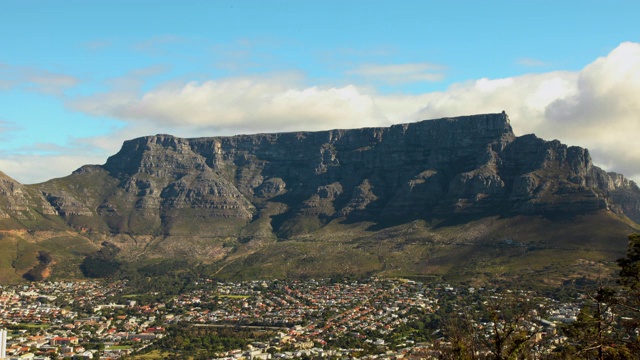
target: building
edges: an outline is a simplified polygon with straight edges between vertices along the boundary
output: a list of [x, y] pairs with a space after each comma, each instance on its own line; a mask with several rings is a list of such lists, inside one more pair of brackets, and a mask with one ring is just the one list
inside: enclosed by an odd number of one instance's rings
[[59, 345], [63, 346], [66, 345], [77, 345], [79, 341], [77, 337], [55, 337], [51, 339], [50, 340], [50, 345], [54, 346]]
[[4, 329], [0, 329], [0, 359], [5, 359], [6, 357], [6, 353], [7, 335], [7, 331]]

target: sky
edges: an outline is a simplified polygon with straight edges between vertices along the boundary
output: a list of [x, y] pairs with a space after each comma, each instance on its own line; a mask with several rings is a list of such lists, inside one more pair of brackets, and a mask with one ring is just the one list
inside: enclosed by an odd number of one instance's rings
[[0, 0], [0, 171], [27, 185], [67, 175], [84, 164], [104, 164], [130, 138], [158, 134], [192, 137], [381, 126], [445, 117], [506, 111], [517, 136], [533, 133], [542, 138], [588, 148], [596, 165], [640, 181], [640, 73], [640, 1], [538, 1], [512, 0], [425, 1], [327, 0], [319, 1], [267, 0], [249, 1], [39, 0]]

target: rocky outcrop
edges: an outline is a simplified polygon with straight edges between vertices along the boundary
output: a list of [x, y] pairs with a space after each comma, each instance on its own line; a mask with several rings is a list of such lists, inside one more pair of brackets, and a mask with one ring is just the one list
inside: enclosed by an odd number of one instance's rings
[[611, 172], [607, 174], [608, 176], [601, 175], [604, 180], [601, 187], [606, 188], [610, 201], [609, 202], [613, 209], [625, 214], [635, 221], [640, 223], [640, 199], [637, 194], [640, 193], [640, 189], [636, 183], [625, 178], [620, 174]]
[[35, 219], [36, 215], [58, 215], [56, 209], [49, 204], [45, 199], [43, 194], [30, 191], [29, 186], [23, 185], [12, 179], [0, 171], [0, 220], [4, 219], [5, 223], [0, 225], [3, 228], [23, 227], [13, 222], [13, 220], [22, 221]]
[[[636, 184], [615, 173], [608, 173], [593, 165], [588, 150], [539, 139], [534, 135], [514, 136], [506, 113], [499, 113], [432, 120], [380, 128], [247, 135], [186, 139], [165, 135], [148, 136], [127, 141], [103, 166], [84, 166], [69, 176], [36, 185], [21, 185], [5, 176], [0, 176], [0, 223], [29, 228], [38, 216], [63, 223], [86, 233], [104, 236], [130, 236], [136, 239], [141, 252], [152, 253], [154, 248], [176, 249], [178, 239], [199, 239], [199, 246], [215, 248], [225, 253], [223, 244], [296, 236], [313, 232], [335, 220], [347, 223], [406, 223], [418, 219], [446, 219], [462, 215], [476, 217], [553, 214], [582, 214], [599, 211], [610, 211], [640, 222], [640, 190]], [[126, 246], [127, 237], [114, 240], [119, 246]]]

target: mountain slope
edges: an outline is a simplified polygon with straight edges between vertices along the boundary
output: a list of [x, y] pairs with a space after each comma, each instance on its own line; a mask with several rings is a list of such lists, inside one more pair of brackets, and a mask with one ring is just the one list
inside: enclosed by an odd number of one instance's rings
[[[609, 262], [624, 251], [627, 233], [635, 230], [640, 219], [640, 188], [619, 174], [609, 174], [592, 164], [588, 150], [530, 136], [515, 137], [505, 113], [449, 118], [376, 128], [187, 139], [158, 135], [130, 140], [102, 166], [84, 166], [70, 176], [27, 187], [3, 176], [0, 228], [9, 229], [71, 231], [95, 246], [107, 241], [122, 249], [118, 256], [127, 261], [182, 257], [219, 266], [221, 275], [232, 276], [319, 276], [334, 273], [449, 274], [452, 262], [463, 260], [514, 258], [521, 247], [496, 248], [504, 240], [534, 250], [592, 251], [592, 259]], [[504, 266], [504, 272], [514, 272], [517, 267]], [[411, 258], [415, 266], [407, 266], [405, 260]], [[565, 261], [577, 260], [573, 255]]]

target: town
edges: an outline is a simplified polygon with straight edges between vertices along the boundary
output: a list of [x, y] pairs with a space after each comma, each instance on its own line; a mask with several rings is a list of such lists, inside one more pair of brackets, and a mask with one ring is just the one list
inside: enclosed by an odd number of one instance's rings
[[[198, 354], [198, 348], [172, 340], [174, 349], [162, 349], [156, 345], [170, 334], [168, 328], [179, 325], [203, 332], [227, 329], [231, 331], [243, 330], [248, 338], [237, 348], [219, 347], [202, 358], [258, 359], [314, 357], [355, 357], [400, 358], [405, 357], [430, 358], [444, 342], [445, 322], [437, 320], [443, 313], [458, 316], [473, 308], [474, 303], [505, 299], [505, 294], [527, 299], [530, 304], [517, 319], [522, 327], [531, 333], [531, 350], [542, 354], [551, 352], [567, 339], [556, 329], [559, 324], [575, 322], [580, 311], [579, 298], [574, 302], [561, 302], [524, 291], [503, 293], [496, 289], [451, 286], [447, 284], [427, 285], [416, 281], [397, 279], [331, 280], [222, 282], [210, 279], [200, 279], [193, 290], [162, 301], [140, 302], [141, 296], [126, 293], [126, 281], [42, 282], [1, 287], [0, 300], [0, 328], [7, 329], [5, 355], [9, 359], [114, 359], [133, 356], [148, 351]], [[483, 321], [480, 316], [472, 321], [473, 327], [488, 335], [504, 326], [494, 321]]]

